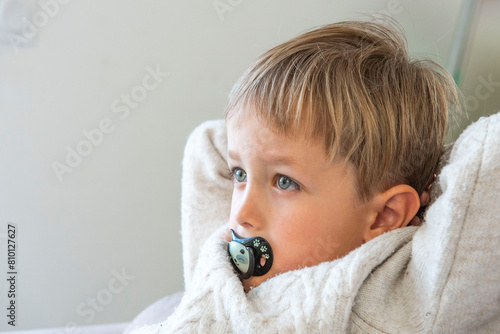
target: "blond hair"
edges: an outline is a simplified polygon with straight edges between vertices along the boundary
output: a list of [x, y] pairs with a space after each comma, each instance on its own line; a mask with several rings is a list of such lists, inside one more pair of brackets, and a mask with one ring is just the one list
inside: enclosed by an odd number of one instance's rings
[[432, 178], [441, 155], [445, 137], [448, 111], [458, 104], [456, 87], [450, 75], [438, 64], [430, 60], [414, 60], [409, 57], [404, 36], [395, 24], [384, 24], [373, 22], [350, 21], [331, 24], [306, 33], [275, 47], [264, 54], [247, 70], [235, 85], [229, 96], [226, 119], [235, 117], [241, 120], [252, 113], [278, 133], [289, 135], [301, 133], [323, 142], [328, 158], [332, 160], [339, 155], [353, 164], [357, 178], [360, 199], [369, 199], [375, 192], [385, 190], [396, 184], [408, 184], [421, 194]]

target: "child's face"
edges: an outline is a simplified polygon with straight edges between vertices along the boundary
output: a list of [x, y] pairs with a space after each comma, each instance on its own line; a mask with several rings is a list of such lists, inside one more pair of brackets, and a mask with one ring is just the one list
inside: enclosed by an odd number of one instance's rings
[[244, 120], [238, 125], [233, 121], [228, 121], [228, 164], [234, 175], [234, 188], [231, 207], [230, 226], [242, 237], [246, 238], [260, 236], [268, 240], [273, 249], [274, 261], [271, 269], [266, 275], [259, 277], [252, 277], [244, 281], [245, 290], [258, 285], [269, 278], [283, 272], [332, 260], [343, 256], [363, 243], [365, 238], [364, 233], [369, 223], [369, 211], [364, 204], [359, 201], [355, 188], [355, 177], [350, 165], [339, 159], [329, 163], [321, 141], [307, 141], [302, 137], [287, 138], [274, 132], [252, 116]]

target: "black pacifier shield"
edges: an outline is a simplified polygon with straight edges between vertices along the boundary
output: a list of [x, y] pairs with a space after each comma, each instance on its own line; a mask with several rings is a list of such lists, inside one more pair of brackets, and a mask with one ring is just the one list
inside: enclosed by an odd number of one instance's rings
[[[231, 234], [232, 240], [228, 244], [228, 252], [232, 260], [234, 266], [240, 274], [240, 278], [246, 279], [252, 276], [261, 276], [267, 273], [271, 268], [273, 261], [273, 256], [272, 249], [268, 241], [262, 237], [242, 238], [231, 229]], [[265, 264], [261, 266], [261, 260], [262, 256], [266, 259]]]

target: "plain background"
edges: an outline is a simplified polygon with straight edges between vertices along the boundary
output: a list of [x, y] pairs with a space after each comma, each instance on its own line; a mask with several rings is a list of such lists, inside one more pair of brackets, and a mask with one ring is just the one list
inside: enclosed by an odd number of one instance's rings
[[[17, 327], [7, 326], [7, 281], [1, 278], [0, 290], [0, 330], [77, 326], [129, 321], [145, 307], [163, 296], [183, 289], [180, 231], [180, 185], [182, 153], [187, 136], [202, 121], [223, 117], [227, 95], [236, 79], [256, 57], [271, 47], [313, 27], [346, 19], [355, 19], [371, 13], [388, 14], [401, 23], [407, 32], [410, 48], [415, 56], [428, 56], [446, 66], [462, 0], [430, 0], [296, 1], [286, 0], [264, 1], [235, 0], [181, 1], [140, 0], [68, 1], [45, 0], [41, 3], [56, 3], [58, 9], [26, 44], [16, 47], [4, 36], [0, 38], [0, 266], [6, 278], [6, 230], [9, 223], [17, 225]], [[459, 116], [454, 127], [458, 131], [481, 115], [488, 115], [500, 109], [500, 21], [500, 1], [485, 0], [472, 35], [463, 72], [462, 91], [469, 107], [469, 117]], [[65, 164], [68, 148], [76, 150], [85, 137], [82, 131], [96, 129], [103, 119], [109, 119], [115, 128], [87, 151], [80, 164], [58, 178], [53, 167], [54, 162]], [[124, 94], [139, 93], [150, 68], [168, 73], [167, 77], [138, 101], [127, 117], [112, 111]], [[116, 279], [116, 272], [124, 271], [130, 277], [121, 286]]]

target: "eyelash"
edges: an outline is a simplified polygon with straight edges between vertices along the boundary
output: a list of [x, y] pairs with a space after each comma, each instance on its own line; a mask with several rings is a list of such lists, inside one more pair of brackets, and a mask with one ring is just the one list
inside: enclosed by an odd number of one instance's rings
[[228, 168], [227, 172], [228, 172], [229, 177], [234, 181], [235, 173], [237, 169], [242, 169], [238, 167], [233, 167], [235, 168]]
[[[283, 191], [299, 191], [302, 189], [301, 188], [300, 184], [293, 179], [283, 174], [276, 174], [276, 175], [273, 179], [273, 184], [275, 185]], [[278, 186], [277, 185], [278, 182], [280, 177], [284, 177], [288, 178], [291, 182], [292, 183], [291, 187], [293, 187], [290, 189], [283, 189]], [[228, 173], [230, 177], [234, 183], [239, 183], [235, 178], [235, 174], [237, 170], [241, 170], [244, 171], [243, 169], [238, 167], [236, 167], [228, 169]]]

